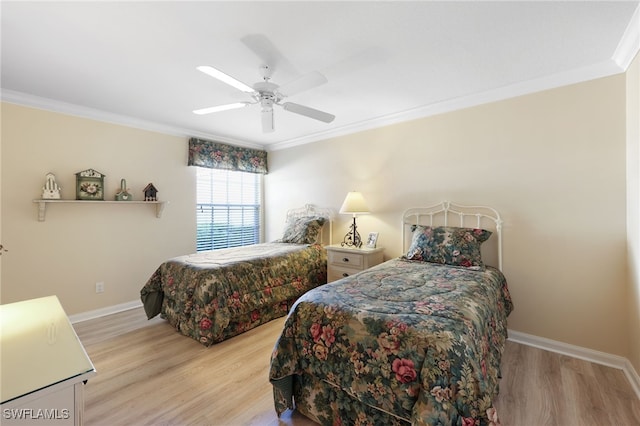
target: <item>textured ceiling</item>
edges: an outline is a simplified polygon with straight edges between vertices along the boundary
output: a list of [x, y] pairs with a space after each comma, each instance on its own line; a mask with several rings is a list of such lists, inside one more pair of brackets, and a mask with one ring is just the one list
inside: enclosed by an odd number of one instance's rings
[[[4, 100], [176, 134], [203, 137], [248, 146], [261, 146], [276, 149], [543, 89], [623, 72], [638, 50], [640, 20], [637, 1], [441, 2], [334, 2], [216, 2], [212, 1], [182, 2], [21, 2], [1, 1], [1, 87]], [[285, 99], [334, 114], [337, 119], [327, 124], [275, 107], [275, 132], [266, 134], [261, 131], [260, 105], [206, 115], [192, 114], [196, 108], [251, 100], [250, 96], [196, 70], [198, 65], [211, 65], [252, 86], [261, 79], [260, 66], [267, 65], [273, 70], [272, 81], [281, 86], [313, 71], [322, 72], [329, 82]]]

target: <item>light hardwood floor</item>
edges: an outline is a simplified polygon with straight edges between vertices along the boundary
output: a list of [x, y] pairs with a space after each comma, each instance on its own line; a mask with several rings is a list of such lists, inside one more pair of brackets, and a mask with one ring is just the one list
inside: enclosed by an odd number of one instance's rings
[[[273, 408], [271, 387], [268, 381], [268, 370], [271, 351], [284, 321], [279, 319], [221, 343], [206, 348], [195, 341], [176, 332], [164, 321], [158, 318], [147, 321], [143, 311], [139, 308], [97, 319], [73, 324], [98, 372], [85, 386], [85, 425], [214, 425], [307, 426], [316, 424], [297, 413], [288, 413], [278, 420]], [[496, 406], [503, 426], [579, 425], [610, 426], [640, 426], [640, 403], [622, 371], [508, 341], [503, 361], [503, 376]]]

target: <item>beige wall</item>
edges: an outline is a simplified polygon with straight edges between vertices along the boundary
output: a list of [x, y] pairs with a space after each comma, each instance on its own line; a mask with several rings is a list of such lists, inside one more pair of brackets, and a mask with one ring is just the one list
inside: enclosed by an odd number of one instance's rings
[[[2, 212], [1, 216], [2, 242], [10, 251], [2, 255], [2, 282], [0, 301], [6, 303], [54, 294], [58, 296], [66, 311], [70, 315], [138, 300], [140, 289], [159, 264], [164, 259], [195, 251], [195, 172], [187, 166], [187, 139], [3, 103], [2, 108]], [[37, 206], [31, 200], [40, 198], [46, 172], [54, 172], [62, 189], [62, 198], [75, 199], [75, 173], [91, 167], [106, 174], [106, 199], [112, 200], [120, 185], [120, 179], [124, 177], [137, 200], [142, 200], [142, 189], [151, 181], [159, 189], [159, 198], [170, 202], [160, 219], [156, 218], [154, 206], [134, 205], [59, 204], [48, 207], [45, 222], [37, 221]], [[105, 293], [96, 294], [94, 284], [99, 281], [105, 282]]]
[[[428, 205], [445, 199], [465, 204], [485, 204], [498, 209], [504, 218], [504, 266], [515, 304], [508, 327], [518, 331], [627, 357], [629, 331], [626, 296], [625, 76], [619, 75], [356, 134], [270, 153], [270, 173], [267, 177], [267, 210], [273, 219], [267, 233], [268, 239], [275, 238], [286, 208], [307, 202], [339, 209], [348, 190], [362, 191], [373, 214], [357, 219], [361, 233], [380, 231], [379, 244], [385, 247], [386, 258], [401, 255], [400, 219], [402, 211], [411, 206]], [[348, 217], [340, 216], [335, 227], [334, 242], [339, 241], [347, 230]]]
[[627, 71], [627, 197], [627, 229], [629, 248], [629, 331], [630, 353], [629, 358], [636, 371], [640, 373], [640, 56], [637, 56]]
[[[627, 286], [626, 176], [625, 75], [619, 75], [316, 143], [269, 153], [270, 173], [265, 179], [267, 240], [279, 238], [286, 209], [309, 202], [338, 209], [348, 190], [361, 190], [374, 213], [357, 219], [362, 234], [377, 230], [387, 258], [400, 255], [399, 219], [403, 209], [446, 199], [469, 204], [484, 203], [500, 210], [505, 221], [505, 269], [516, 306], [509, 323], [511, 329], [623, 356], [632, 358], [637, 370], [638, 339], [629, 344], [629, 336], [636, 336], [637, 304], [628, 302], [629, 289], [637, 295], [638, 285]], [[57, 293], [69, 315], [136, 300], [139, 290], [159, 263], [167, 258], [195, 250], [194, 171], [186, 165], [186, 139], [4, 103], [2, 107], [2, 137], [1, 216], [2, 242], [10, 251], [2, 256], [1, 303]], [[90, 167], [106, 173], [110, 197], [124, 176], [137, 196], [149, 181], [157, 185], [161, 199], [171, 201], [161, 219], [156, 219], [150, 206], [90, 205], [55, 205], [48, 209], [46, 222], [37, 222], [37, 206], [31, 201], [39, 196], [47, 171], [56, 173], [65, 198], [74, 198], [74, 173]], [[350, 218], [339, 216], [334, 227], [334, 242], [341, 240]], [[105, 281], [106, 292], [95, 294], [95, 281]]]

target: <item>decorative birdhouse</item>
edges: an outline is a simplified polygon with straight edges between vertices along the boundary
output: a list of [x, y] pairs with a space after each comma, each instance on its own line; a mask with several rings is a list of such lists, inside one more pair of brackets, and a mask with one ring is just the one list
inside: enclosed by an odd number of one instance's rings
[[93, 169], [89, 169], [76, 173], [76, 200], [104, 200], [104, 181], [105, 175]]
[[143, 189], [144, 195], [144, 201], [157, 201], [157, 193], [158, 191], [152, 183], [150, 183]]
[[42, 199], [61, 199], [60, 189], [62, 189], [57, 185], [55, 176], [51, 173], [47, 173], [45, 185], [44, 184], [42, 195]]
[[132, 195], [127, 187], [125, 179], [121, 179], [121, 185], [120, 190], [116, 193], [115, 198], [116, 201], [129, 201], [133, 200], [133, 196]]

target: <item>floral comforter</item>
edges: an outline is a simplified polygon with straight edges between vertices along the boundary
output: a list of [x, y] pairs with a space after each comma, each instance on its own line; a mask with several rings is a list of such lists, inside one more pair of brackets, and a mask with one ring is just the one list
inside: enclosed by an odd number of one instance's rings
[[160, 314], [181, 333], [194, 339], [207, 346], [221, 341], [279, 317], [285, 316], [293, 303], [302, 294], [309, 290], [327, 282], [326, 250], [319, 245], [276, 243], [265, 243], [255, 245], [204, 252], [170, 259], [159, 266], [141, 290], [141, 297], [148, 319]]
[[505, 277], [496, 269], [488, 267], [483, 271], [405, 260], [396, 258], [360, 273], [320, 287], [303, 295], [292, 308], [273, 351], [269, 378], [274, 387], [275, 408], [279, 415], [296, 404], [302, 413], [323, 424], [339, 424], [488, 425], [498, 421], [492, 402], [498, 391], [500, 362], [507, 333], [507, 317], [513, 308]]

